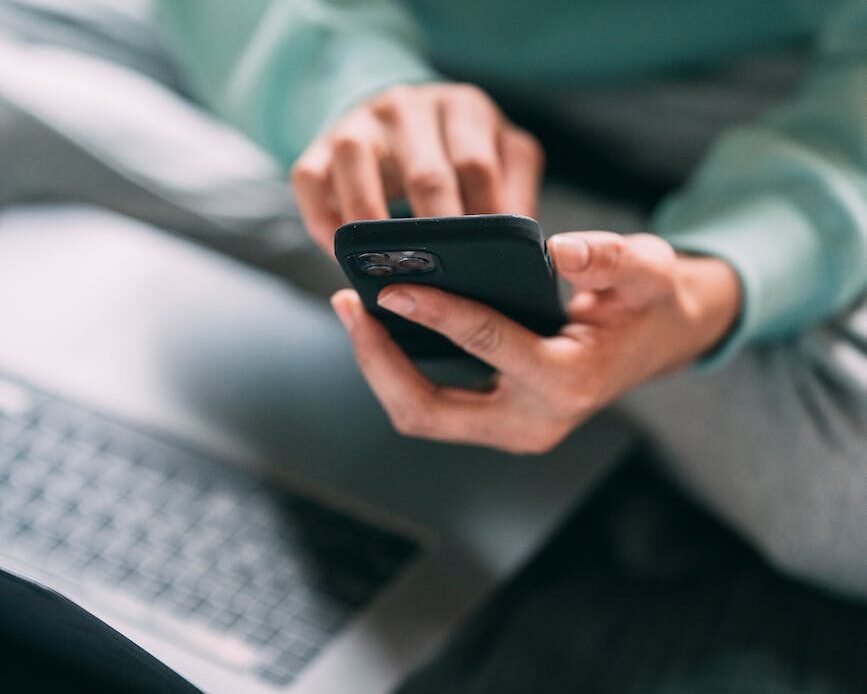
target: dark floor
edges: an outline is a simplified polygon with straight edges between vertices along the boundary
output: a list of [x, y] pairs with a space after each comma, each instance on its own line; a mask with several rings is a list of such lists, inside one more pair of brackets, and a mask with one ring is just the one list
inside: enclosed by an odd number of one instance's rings
[[775, 574], [746, 544], [690, 503], [655, 471], [651, 454], [640, 450], [629, 457], [593, 498], [573, 515], [532, 564], [480, 611], [436, 661], [421, 671], [402, 688], [401, 694], [597, 693], [612, 694], [748, 693], [867, 693], [867, 604], [838, 599]]

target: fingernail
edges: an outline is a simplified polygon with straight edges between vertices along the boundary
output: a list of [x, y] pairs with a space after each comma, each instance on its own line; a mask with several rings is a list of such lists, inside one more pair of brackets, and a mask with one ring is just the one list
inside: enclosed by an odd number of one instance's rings
[[343, 297], [336, 295], [331, 298], [332, 307], [347, 332], [351, 332], [356, 322], [356, 315], [357, 307], [356, 303]]
[[396, 290], [385, 290], [378, 296], [378, 304], [398, 314], [408, 314], [414, 312], [416, 305], [416, 300], [409, 292], [402, 290], [394, 289]]
[[551, 240], [553, 246], [555, 263], [559, 269], [567, 271], [580, 271], [586, 269], [589, 263], [590, 258], [589, 245], [584, 239], [571, 235], [562, 234], [551, 237]]

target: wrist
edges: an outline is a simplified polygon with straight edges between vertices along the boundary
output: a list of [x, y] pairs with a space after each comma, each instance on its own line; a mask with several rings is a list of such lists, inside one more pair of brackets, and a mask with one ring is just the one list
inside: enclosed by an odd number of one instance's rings
[[742, 292], [739, 278], [732, 266], [718, 258], [707, 256], [678, 255], [676, 268], [676, 293], [685, 323], [685, 335], [688, 340], [689, 361], [693, 360], [711, 351], [724, 340], [736, 324], [741, 310]]

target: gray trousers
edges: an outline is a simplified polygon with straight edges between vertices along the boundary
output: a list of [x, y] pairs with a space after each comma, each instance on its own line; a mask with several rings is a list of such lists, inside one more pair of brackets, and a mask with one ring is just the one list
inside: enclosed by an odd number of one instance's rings
[[[315, 250], [305, 236], [282, 173], [275, 164], [235, 132], [217, 122], [179, 93], [175, 78], [149, 50], [146, 70], [132, 69], [145, 49], [121, 45], [118, 56], [107, 56], [99, 33], [112, 31], [105, 17], [79, 17], [76, 24], [54, 15], [29, 16], [16, 2], [5, 26], [19, 29], [0, 36], [0, 195], [0, 206], [35, 200], [75, 200], [115, 210], [236, 255], [323, 295], [342, 282], [333, 264]], [[782, 570], [835, 590], [867, 597], [867, 302], [863, 302], [794, 339], [753, 346], [716, 373], [685, 373], [660, 380], [631, 394], [619, 405], [666, 451], [667, 470], [682, 486], [729, 522]], [[653, 116], [666, 123], [678, 112], [690, 132], [674, 132], [679, 158], [690, 165], [716, 130], [747, 112], [731, 113], [731, 79], [723, 91], [706, 82], [674, 82], [643, 90], [607, 91], [603, 98], [571, 97], [556, 104], [575, 117], [576, 127], [620, 125], [627, 150], [649, 167], [656, 158], [670, 166], [672, 141], [662, 138]], [[628, 232], [642, 225], [639, 212], [581, 192], [549, 188], [543, 197], [543, 220], [549, 232], [592, 227]], [[771, 91], [766, 83], [760, 91], [745, 89], [747, 110], [767, 105], [754, 95]], [[75, 114], [89, 113], [89, 123], [71, 117], [57, 90], [75, 101]], [[640, 122], [605, 117], [604, 107], [615, 113], [641, 113]], [[636, 107], [640, 98], [650, 99], [655, 108]], [[129, 17], [112, 18], [122, 30]], [[116, 99], [136, 99], [122, 109]], [[693, 104], [695, 118], [682, 115]], [[707, 108], [716, 98], [722, 109]], [[96, 40], [81, 36], [91, 30]]]

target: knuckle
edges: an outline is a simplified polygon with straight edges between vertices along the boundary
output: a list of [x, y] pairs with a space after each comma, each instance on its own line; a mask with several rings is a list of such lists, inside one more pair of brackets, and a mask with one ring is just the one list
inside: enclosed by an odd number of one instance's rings
[[292, 168], [290, 172], [290, 177], [292, 182], [295, 186], [309, 184], [321, 184], [325, 182], [326, 178], [326, 172], [324, 168], [317, 167], [302, 159], [301, 158]]
[[467, 180], [470, 185], [490, 185], [495, 182], [497, 171], [497, 166], [493, 158], [480, 154], [467, 154], [455, 157], [454, 162], [454, 166], [457, 173], [460, 178]]
[[512, 145], [517, 152], [524, 158], [541, 167], [545, 159], [544, 149], [538, 140], [531, 134], [523, 130], [516, 128], [512, 130]]
[[430, 167], [412, 170], [408, 173], [406, 184], [409, 191], [417, 195], [424, 196], [436, 194], [440, 193], [448, 188], [450, 183], [450, 178], [447, 170], [443, 168]]
[[374, 111], [374, 115], [385, 124], [390, 125], [399, 122], [402, 116], [402, 110], [398, 103], [391, 99], [386, 99], [376, 104]]
[[616, 273], [618, 269], [622, 266], [623, 260], [626, 250], [626, 241], [623, 236], [616, 234], [607, 235], [604, 242], [600, 247], [595, 247], [591, 243], [591, 256], [590, 265], [594, 266], [598, 269], [607, 273]]
[[373, 114], [382, 121], [388, 123], [395, 123], [402, 119], [409, 101], [413, 98], [414, 88], [406, 85], [399, 85], [388, 89], [378, 98], [373, 102], [372, 107]]
[[346, 157], [355, 156], [363, 152], [367, 146], [367, 141], [363, 134], [355, 130], [341, 130], [334, 133], [331, 140], [332, 147], [336, 156], [341, 157]]
[[497, 351], [502, 343], [502, 333], [496, 321], [493, 317], [487, 317], [480, 323], [472, 327], [460, 341], [460, 345], [468, 352], [479, 354], [491, 354]]

